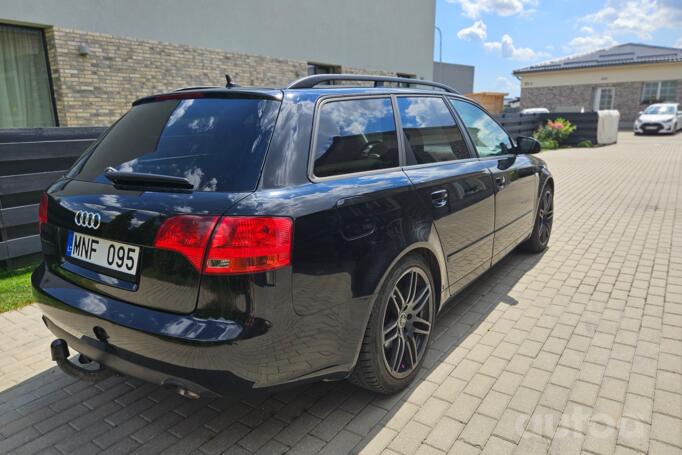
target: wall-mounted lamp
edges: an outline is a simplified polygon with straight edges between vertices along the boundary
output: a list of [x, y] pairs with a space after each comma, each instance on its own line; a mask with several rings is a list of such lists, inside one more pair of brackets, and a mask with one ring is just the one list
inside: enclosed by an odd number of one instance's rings
[[86, 56], [90, 54], [91, 53], [91, 49], [90, 48], [87, 44], [83, 43], [81, 43], [78, 48], [78, 51], [79, 55], [84, 56]]

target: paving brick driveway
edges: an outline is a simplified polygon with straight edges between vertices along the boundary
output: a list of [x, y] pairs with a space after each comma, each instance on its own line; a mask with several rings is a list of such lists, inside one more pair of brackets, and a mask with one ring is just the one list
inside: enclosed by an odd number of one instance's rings
[[633, 454], [647, 451], [653, 454], [682, 453], [682, 136], [659, 138], [621, 134], [618, 145], [595, 149], [553, 151], [543, 154], [555, 174], [557, 190], [554, 233], [548, 251], [542, 256], [512, 254], [452, 302], [441, 315], [423, 374], [410, 390], [398, 396], [382, 397], [359, 390], [347, 383], [321, 383], [269, 396], [233, 401], [223, 399], [190, 401], [153, 385], [118, 377], [93, 385], [76, 382], [53, 367], [48, 350], [50, 335], [40, 322], [36, 307], [0, 315], [0, 452], [33, 453], [166, 453], [326, 453], [490, 453]]

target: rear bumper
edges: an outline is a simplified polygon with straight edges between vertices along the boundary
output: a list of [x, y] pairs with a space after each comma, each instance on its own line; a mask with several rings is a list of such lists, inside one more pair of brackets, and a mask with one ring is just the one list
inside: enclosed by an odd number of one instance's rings
[[[175, 387], [180, 386], [200, 394], [234, 395], [251, 390], [267, 390], [319, 379], [337, 380], [346, 377], [354, 361], [353, 353], [319, 347], [313, 343], [314, 353], [307, 356], [299, 347], [304, 344], [310, 346], [312, 340], [306, 338], [305, 332], [315, 328], [315, 333], [326, 334], [330, 326], [317, 326], [315, 318], [300, 318], [293, 314], [289, 320], [279, 319], [276, 324], [254, 317], [244, 323], [228, 320], [224, 318], [202, 319], [194, 315], [179, 315], [136, 306], [85, 290], [49, 271], [43, 263], [32, 275], [34, 295], [43, 313], [45, 323], [55, 336], [65, 340], [70, 348], [117, 372], [158, 384]], [[321, 358], [317, 350], [323, 348], [328, 353], [326, 358]]]
[[58, 338], [66, 341], [69, 347], [114, 371], [124, 375], [138, 378], [149, 382], [176, 389], [184, 388], [203, 396], [222, 395], [229, 395], [251, 390], [253, 384], [239, 378], [228, 372], [223, 372], [186, 368], [181, 367], [138, 355], [87, 336], [76, 337], [60, 327], [47, 317], [43, 315], [43, 320], [50, 331]]

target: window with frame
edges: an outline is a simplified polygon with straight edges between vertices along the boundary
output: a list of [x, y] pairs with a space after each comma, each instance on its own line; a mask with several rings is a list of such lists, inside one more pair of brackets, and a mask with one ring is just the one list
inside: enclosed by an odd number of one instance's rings
[[660, 100], [666, 102], [673, 102], [677, 101], [677, 81], [663, 81], [660, 83], [659, 98]]
[[491, 117], [484, 111], [478, 107], [468, 102], [454, 99], [449, 100], [458, 113], [467, 129], [479, 155], [482, 157], [503, 155], [513, 153], [514, 146], [507, 132]]
[[411, 96], [409, 97], [398, 97], [397, 102], [401, 125], [404, 134], [406, 149], [407, 164], [420, 164], [440, 162], [471, 158], [468, 148], [462, 134], [444, 100], [439, 97]]
[[[397, 73], [396, 76], [400, 78], [412, 79], [416, 79], [416, 75], [410, 74], [401, 73]], [[398, 85], [399, 87], [408, 88], [412, 87], [413, 84], [407, 83], [399, 83]]]
[[0, 128], [41, 127], [55, 126], [56, 123], [42, 29], [37, 29], [0, 24]]
[[325, 177], [399, 167], [399, 156], [397, 135], [391, 99], [386, 97], [328, 101], [322, 104], [319, 111], [314, 152], [313, 174], [317, 177]]
[[608, 110], [613, 109], [614, 102], [615, 98], [615, 92], [614, 88], [608, 87], [601, 87], [596, 89], [596, 110]]
[[642, 90], [642, 102], [673, 102], [677, 101], [677, 81], [672, 80], [669, 81], [644, 82]]
[[[332, 65], [319, 64], [315, 63], [308, 63], [308, 75], [332, 74], [336, 74], [340, 73], [340, 67]], [[323, 82], [318, 85], [334, 85], [333, 81], [331, 82]]]

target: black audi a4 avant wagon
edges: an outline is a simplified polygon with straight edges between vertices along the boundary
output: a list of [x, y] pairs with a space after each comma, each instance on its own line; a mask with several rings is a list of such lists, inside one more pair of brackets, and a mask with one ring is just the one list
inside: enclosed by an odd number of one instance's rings
[[[32, 275], [35, 297], [53, 334], [52, 357], [68, 374], [94, 381], [112, 374], [125, 374], [167, 386], [188, 397], [272, 388], [312, 380], [349, 380], [371, 390], [389, 394], [406, 387], [418, 372], [428, 348], [437, 315], [450, 298], [518, 246], [535, 253], [545, 250], [552, 226], [554, 180], [543, 161], [531, 155], [541, 148], [533, 138], [512, 138], [483, 108], [443, 84], [399, 78], [347, 75], [320, 75], [303, 78], [282, 89], [244, 88], [235, 86], [185, 89], [140, 99], [79, 158], [68, 173], [48, 188], [40, 200], [39, 221], [44, 261]], [[371, 86], [348, 85], [344, 81], [368, 81]]]

